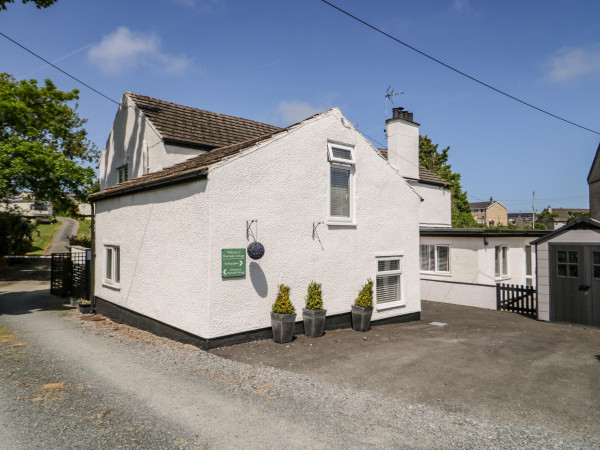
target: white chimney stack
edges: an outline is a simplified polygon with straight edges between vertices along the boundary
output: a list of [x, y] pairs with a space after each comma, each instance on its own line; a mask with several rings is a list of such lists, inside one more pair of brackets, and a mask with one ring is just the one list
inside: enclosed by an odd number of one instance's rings
[[411, 179], [419, 179], [419, 124], [413, 121], [413, 113], [406, 111], [402, 108], [393, 108], [393, 118], [386, 120], [388, 147], [388, 161], [403, 177]]

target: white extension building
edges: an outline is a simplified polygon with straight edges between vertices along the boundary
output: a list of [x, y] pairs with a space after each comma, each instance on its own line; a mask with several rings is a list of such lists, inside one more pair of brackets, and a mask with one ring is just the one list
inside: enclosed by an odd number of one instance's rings
[[[389, 142], [389, 161], [360, 134], [336, 107], [284, 129], [226, 115], [203, 111], [135, 94], [125, 93], [100, 164], [101, 191], [91, 196], [95, 211], [95, 289], [96, 310], [112, 318], [207, 347], [270, 336], [270, 310], [280, 283], [288, 284], [299, 320], [309, 282], [322, 282], [328, 329], [350, 325], [350, 306], [367, 279], [375, 280], [374, 324], [418, 319], [420, 315], [419, 230], [420, 214], [429, 226], [450, 225], [449, 193], [441, 179], [418, 166], [418, 124], [398, 109], [387, 123]], [[265, 246], [265, 256], [253, 262], [244, 251], [254, 237]], [[440, 208], [440, 198], [448, 199]]]

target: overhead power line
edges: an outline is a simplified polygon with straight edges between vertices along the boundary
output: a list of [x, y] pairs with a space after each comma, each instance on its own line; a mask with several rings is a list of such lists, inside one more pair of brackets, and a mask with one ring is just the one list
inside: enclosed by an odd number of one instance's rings
[[119, 105], [119, 102], [113, 99], [94, 88], [88, 84], [79, 79], [63, 70], [57, 66], [26, 47], [13, 39], [9, 37], [0, 31], [0, 35], [34, 56], [43, 61], [57, 70], [84, 86], [91, 90], [110, 101], [118, 105]]
[[522, 104], [564, 122], [593, 133], [600, 135], [600, 132], [586, 127], [564, 118], [550, 112], [518, 98], [488, 84], [450, 65], [445, 63], [438, 59], [418, 49], [374, 26], [341, 8], [333, 4], [326, 0], [320, 0], [324, 3], [353, 19], [359, 22], [377, 32], [410, 49], [435, 62], [473, 81], [496, 92]]

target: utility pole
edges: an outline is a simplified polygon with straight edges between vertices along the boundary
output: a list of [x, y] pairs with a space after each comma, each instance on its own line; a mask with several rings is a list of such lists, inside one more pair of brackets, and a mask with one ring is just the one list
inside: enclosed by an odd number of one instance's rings
[[532, 229], [535, 229], [535, 191], [533, 191], [532, 208]]

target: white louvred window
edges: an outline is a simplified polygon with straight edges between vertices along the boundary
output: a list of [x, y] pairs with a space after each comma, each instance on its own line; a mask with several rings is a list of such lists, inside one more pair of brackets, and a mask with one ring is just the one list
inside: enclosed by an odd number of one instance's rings
[[353, 186], [353, 180], [355, 169], [354, 148], [349, 146], [337, 144], [328, 143], [329, 177], [329, 217], [328, 222], [336, 224], [354, 224]]
[[401, 305], [402, 304], [401, 283], [401, 257], [395, 255], [394, 257], [377, 258], [377, 268], [375, 292], [376, 296], [376, 304], [379, 309]]

